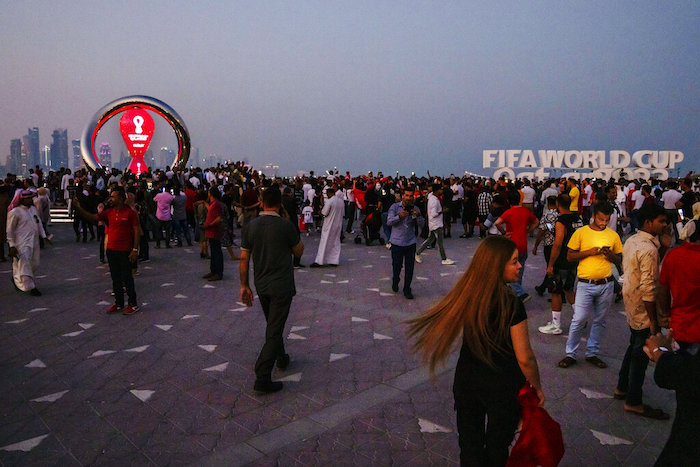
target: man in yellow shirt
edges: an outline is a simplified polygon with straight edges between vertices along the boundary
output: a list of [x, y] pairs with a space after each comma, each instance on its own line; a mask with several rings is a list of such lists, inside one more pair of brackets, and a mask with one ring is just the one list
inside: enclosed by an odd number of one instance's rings
[[566, 345], [566, 357], [558, 363], [560, 367], [567, 368], [576, 363], [575, 357], [579, 346], [582, 333], [589, 314], [594, 313], [590, 332], [587, 342], [585, 356], [586, 361], [602, 369], [608, 365], [599, 358], [600, 342], [604, 333], [606, 315], [614, 300], [614, 278], [612, 274], [612, 264], [621, 265], [623, 247], [619, 235], [607, 226], [613, 209], [608, 203], [596, 203], [593, 208], [593, 223], [576, 230], [568, 242], [567, 261], [578, 261], [577, 274], [576, 297], [573, 316]]
[[579, 203], [580, 191], [576, 185], [577, 180], [572, 177], [567, 179], [567, 184], [568, 194], [571, 199], [571, 204], [569, 210], [573, 213], [579, 214]]

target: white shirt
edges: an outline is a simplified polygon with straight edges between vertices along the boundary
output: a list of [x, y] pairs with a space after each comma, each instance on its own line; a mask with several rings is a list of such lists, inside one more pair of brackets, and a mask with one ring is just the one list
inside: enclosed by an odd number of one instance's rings
[[550, 185], [550, 187], [545, 189], [542, 193], [541, 198], [540, 200], [543, 205], [545, 205], [548, 197], [551, 196], [558, 196], [558, 189]]
[[585, 206], [590, 206], [591, 202], [591, 199], [593, 192], [591, 185], [587, 185], [584, 190], [584, 196], [582, 201], [582, 205]]
[[443, 221], [443, 214], [441, 213], [442, 207], [439, 199], [438, 199], [432, 192], [428, 194], [428, 202], [427, 206], [428, 222], [429, 230], [431, 231], [436, 230], [444, 226]]
[[632, 196], [631, 200], [635, 202], [633, 209], [636, 210], [640, 209], [642, 206], [645, 198], [641, 190], [640, 188], [640, 190], [636, 190], [632, 195]]
[[535, 190], [530, 186], [522, 186], [521, 190], [523, 194], [523, 204], [533, 204], [536, 194]]
[[664, 209], [676, 209], [676, 202], [680, 200], [682, 196], [682, 194], [676, 190], [666, 190], [662, 195], [661, 200], [663, 201], [663, 205]]
[[464, 190], [463, 186], [459, 183], [455, 183], [455, 184], [451, 186], [451, 191], [452, 189], [454, 195], [453, 199], [456, 200], [460, 200], [464, 198]]

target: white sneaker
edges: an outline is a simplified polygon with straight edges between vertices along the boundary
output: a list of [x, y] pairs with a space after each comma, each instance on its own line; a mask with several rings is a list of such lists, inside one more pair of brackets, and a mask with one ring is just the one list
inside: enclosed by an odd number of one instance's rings
[[455, 263], [455, 261], [448, 258], [444, 260], [441, 261], [442, 265], [454, 265]]
[[390, 242], [387, 242], [385, 245], [386, 248], [389, 249], [390, 249], [392, 245], [391, 244]]
[[547, 325], [538, 328], [539, 332], [546, 334], [551, 334], [558, 335], [562, 333], [561, 327], [556, 325], [552, 322], [548, 322]]
[[420, 263], [418, 264], [422, 263], [422, 259], [420, 255], [418, 254], [416, 254], [415, 257], [415, 262]]

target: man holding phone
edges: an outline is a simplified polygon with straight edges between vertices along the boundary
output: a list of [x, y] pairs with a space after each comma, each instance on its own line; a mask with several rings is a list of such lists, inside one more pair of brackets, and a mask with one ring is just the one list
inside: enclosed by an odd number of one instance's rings
[[387, 224], [392, 227], [390, 240], [391, 246], [393, 275], [392, 282], [392, 291], [398, 292], [401, 268], [405, 265], [403, 293], [407, 299], [413, 299], [411, 285], [415, 263], [416, 243], [416, 232], [423, 224], [423, 218], [418, 207], [414, 203], [414, 190], [406, 187], [403, 191], [401, 201], [394, 204], [388, 209]]
[[566, 357], [559, 362], [559, 367], [566, 368], [577, 363], [575, 358], [586, 322], [591, 311], [593, 315], [591, 329], [587, 342], [585, 360], [598, 368], [606, 368], [607, 364], [598, 357], [600, 346], [606, 324], [606, 315], [613, 302], [614, 296], [614, 278], [612, 274], [612, 264], [621, 264], [623, 247], [619, 235], [607, 226], [613, 210], [609, 204], [598, 202], [593, 206], [593, 220], [590, 225], [584, 226], [576, 230], [567, 244], [568, 250], [567, 261], [578, 261], [576, 292], [576, 301], [574, 305], [574, 315], [572, 320], [566, 345]]

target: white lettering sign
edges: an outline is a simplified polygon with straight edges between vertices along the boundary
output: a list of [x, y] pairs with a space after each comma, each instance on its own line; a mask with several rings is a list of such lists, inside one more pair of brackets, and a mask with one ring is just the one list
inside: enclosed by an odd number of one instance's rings
[[[496, 169], [493, 174], [494, 179], [503, 176], [509, 179], [519, 178], [544, 179], [551, 175], [544, 169], [572, 169], [573, 171], [563, 174], [564, 177], [584, 178], [588, 177], [608, 179], [612, 177], [618, 177], [623, 170], [627, 173], [627, 178], [646, 178], [655, 177], [664, 180], [668, 178], [668, 169], [673, 169], [684, 160], [684, 155], [681, 151], [659, 150], [640, 150], [631, 154], [623, 150], [612, 150], [607, 152], [603, 150], [537, 150], [501, 149], [499, 150], [483, 150], [483, 167]], [[515, 173], [515, 168], [528, 170]]]

